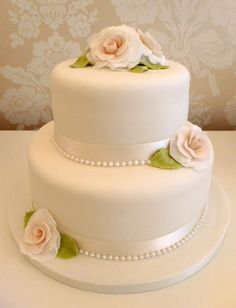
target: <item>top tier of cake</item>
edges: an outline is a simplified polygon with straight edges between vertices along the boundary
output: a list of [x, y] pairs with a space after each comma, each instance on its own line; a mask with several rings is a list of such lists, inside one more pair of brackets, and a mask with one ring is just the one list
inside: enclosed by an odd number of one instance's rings
[[55, 123], [55, 136], [58, 140], [62, 137], [66, 137], [75, 141], [86, 144], [115, 145], [129, 145], [156, 142], [171, 137], [179, 127], [183, 125], [187, 120], [189, 100], [189, 85], [190, 79], [188, 70], [182, 65], [172, 61], [167, 61], [168, 69], [158, 70], [150, 70], [141, 74], [137, 74], [127, 71], [113, 71], [105, 68], [101, 69], [90, 67], [75, 69], [70, 67], [74, 60], [68, 60], [56, 66], [52, 74], [51, 81], [52, 106]]

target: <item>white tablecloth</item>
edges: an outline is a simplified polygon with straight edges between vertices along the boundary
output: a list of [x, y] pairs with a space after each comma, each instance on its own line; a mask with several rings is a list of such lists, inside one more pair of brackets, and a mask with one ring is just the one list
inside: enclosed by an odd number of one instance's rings
[[11, 236], [8, 228], [6, 204], [12, 188], [27, 171], [27, 150], [30, 141], [35, 132], [13, 132], [1, 131], [0, 136], [0, 252], [0, 308], [90, 308], [98, 308], [102, 307], [123, 308], [157, 307], [166, 308], [236, 308], [236, 302], [236, 132], [209, 132], [215, 151], [215, 161], [214, 174], [223, 185], [228, 195], [231, 207], [231, 217], [230, 226], [225, 241], [218, 255], [202, 270], [181, 283], [153, 292], [127, 295], [111, 295], [91, 293], [72, 288], [59, 283], [44, 275], [30, 264], [20, 253]]

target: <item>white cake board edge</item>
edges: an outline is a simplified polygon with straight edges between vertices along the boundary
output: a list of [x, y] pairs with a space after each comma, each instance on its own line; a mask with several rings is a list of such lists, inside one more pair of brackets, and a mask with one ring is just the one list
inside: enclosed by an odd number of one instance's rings
[[[84, 290], [105, 293], [119, 294], [124, 293], [134, 293], [150, 291], [165, 287], [183, 280], [187, 278], [204, 267], [217, 253], [222, 243], [228, 227], [230, 217], [228, 200], [225, 191], [219, 182], [214, 178], [212, 184], [209, 199], [209, 208], [207, 217], [204, 223], [197, 232], [192, 239], [182, 246], [171, 252], [163, 255], [140, 261], [130, 261], [122, 262], [104, 260], [83, 256], [79, 256], [69, 260], [63, 260], [56, 258], [52, 261], [41, 263], [33, 260], [27, 257], [28, 260], [41, 271], [56, 280], [67, 285]], [[28, 177], [24, 176], [14, 189], [9, 199], [8, 210], [8, 217], [10, 229], [14, 239], [18, 243], [23, 236], [23, 221], [24, 213], [30, 209], [31, 201]]]

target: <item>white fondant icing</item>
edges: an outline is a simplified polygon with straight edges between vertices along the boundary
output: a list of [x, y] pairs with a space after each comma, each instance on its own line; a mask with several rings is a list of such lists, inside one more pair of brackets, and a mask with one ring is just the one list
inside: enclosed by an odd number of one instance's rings
[[142, 74], [136, 74], [125, 71], [112, 71], [108, 69], [98, 69], [91, 67], [74, 69], [70, 67], [74, 59], [63, 62], [56, 66], [52, 74], [51, 83], [52, 106], [55, 123], [56, 138], [58, 133], [59, 134], [79, 142], [91, 144], [110, 145], [123, 145], [139, 144], [155, 142], [171, 137], [179, 127], [183, 125], [187, 120], [189, 100], [189, 74], [186, 68], [180, 64], [172, 61], [167, 61], [168, 69], [162, 70], [150, 70]]
[[48, 208], [58, 222], [59, 220], [67, 230], [80, 236], [99, 241], [108, 241], [123, 243], [128, 247], [127, 243], [131, 241], [136, 242], [150, 240], [163, 236], [180, 228], [200, 216], [205, 201], [207, 197], [211, 179], [211, 166], [205, 170], [197, 172], [187, 168], [183, 168], [176, 170], [164, 170], [147, 166], [142, 168], [134, 166], [130, 168], [93, 168], [83, 165], [75, 164], [61, 156], [52, 144], [50, 137], [53, 131], [53, 123], [49, 123], [37, 133], [30, 147], [29, 156], [32, 196], [33, 200], [41, 207]]

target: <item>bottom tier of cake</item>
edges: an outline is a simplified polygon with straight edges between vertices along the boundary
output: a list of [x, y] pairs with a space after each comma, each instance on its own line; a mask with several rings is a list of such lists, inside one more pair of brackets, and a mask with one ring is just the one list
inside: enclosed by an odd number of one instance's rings
[[183, 168], [175, 170], [165, 170], [146, 166], [137, 166], [113, 168], [89, 166], [78, 164], [62, 156], [55, 147], [52, 141], [54, 130], [54, 125], [52, 121], [37, 132], [31, 145], [29, 153], [29, 164], [31, 191], [33, 203], [36, 208], [47, 208], [58, 223], [61, 229], [77, 238], [81, 250], [91, 255], [120, 256], [137, 256], [154, 251], [159, 251], [177, 243], [198, 226], [199, 221], [201, 222], [205, 215], [205, 207], [211, 182], [211, 167], [202, 171], [197, 171], [187, 168]]

